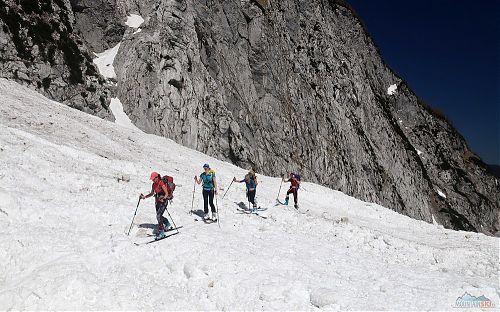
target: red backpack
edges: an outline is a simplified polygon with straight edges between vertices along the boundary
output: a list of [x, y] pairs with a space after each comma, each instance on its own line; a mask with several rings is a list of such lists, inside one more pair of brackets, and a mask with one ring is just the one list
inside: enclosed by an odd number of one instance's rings
[[170, 198], [169, 199], [173, 198], [173, 193], [176, 187], [176, 185], [173, 181], [173, 177], [165, 175], [165, 176], [162, 177], [162, 180], [165, 184], [169, 193]]

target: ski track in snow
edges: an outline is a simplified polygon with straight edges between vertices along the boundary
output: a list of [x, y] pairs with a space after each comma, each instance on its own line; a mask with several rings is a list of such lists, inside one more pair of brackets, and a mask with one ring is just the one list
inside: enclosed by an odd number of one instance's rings
[[[304, 181], [300, 195], [302, 215], [289, 206], [274, 206], [279, 179], [260, 175], [257, 199], [268, 219], [237, 213], [237, 203], [246, 202], [243, 184], [233, 184], [224, 200], [218, 199], [222, 230], [215, 225], [196, 222], [190, 213], [194, 175], [200, 173], [202, 164], [208, 161], [216, 171], [220, 186], [227, 186], [233, 177], [243, 178], [245, 170], [181, 146], [167, 139], [128, 129], [57, 103], [13, 82], [0, 79], [0, 237], [0, 310], [18, 309], [71, 310], [109, 309], [120, 310], [316, 310], [320, 309], [340, 310], [450, 310], [456, 299], [467, 292], [477, 296], [484, 294], [498, 306], [498, 239], [481, 234], [446, 230], [441, 226], [414, 220], [378, 205], [360, 201], [336, 191]], [[141, 201], [130, 237], [126, 235], [139, 195], [150, 190], [149, 173], [154, 170], [173, 176], [178, 186], [170, 212], [181, 233], [156, 243], [137, 246], [133, 244], [149, 241], [155, 219], [153, 199]], [[195, 210], [202, 207], [201, 189], [196, 188]], [[117, 181], [119, 176], [130, 175], [130, 182]]]

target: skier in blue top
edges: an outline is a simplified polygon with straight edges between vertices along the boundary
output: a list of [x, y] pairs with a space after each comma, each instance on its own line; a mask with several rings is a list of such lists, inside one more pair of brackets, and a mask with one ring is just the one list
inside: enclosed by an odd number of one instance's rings
[[217, 195], [217, 183], [215, 175], [215, 171], [213, 171], [207, 163], [203, 165], [204, 171], [199, 177], [197, 176], [194, 177], [196, 183], [199, 184], [203, 183], [203, 189], [202, 193], [204, 201], [204, 220], [209, 220], [208, 209], [208, 205], [209, 203], [211, 208], [212, 214], [212, 221], [217, 222], [217, 214], [215, 206], [213, 202], [214, 194]]
[[253, 206], [252, 213], [253, 211], [254, 213], [257, 208], [257, 204], [255, 202], [256, 189], [257, 185], [257, 180], [254, 172], [250, 171], [245, 177], [244, 179], [239, 181], [238, 181], [235, 176], [232, 181], [241, 183], [245, 182], [247, 191], [246, 195], [247, 195], [248, 200], [252, 205]]

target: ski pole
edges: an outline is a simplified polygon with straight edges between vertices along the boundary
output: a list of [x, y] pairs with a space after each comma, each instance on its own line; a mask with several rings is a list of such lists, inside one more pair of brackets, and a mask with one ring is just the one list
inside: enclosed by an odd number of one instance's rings
[[137, 204], [136, 208], [131, 224], [129, 228], [129, 230], [127, 234], [127, 236], [129, 236], [133, 223], [134, 220], [139, 206], [141, 199], [139, 196], [139, 200]]
[[195, 190], [196, 186], [196, 182], [195, 181], [193, 185], [193, 189], [192, 204], [190, 214], [193, 214], [194, 202]]
[[231, 182], [223, 196], [222, 199], [223, 200], [230, 188], [234, 181], [231, 181]]
[[[173, 223], [175, 230], [176, 228], [177, 233], [179, 233], [179, 231], [172, 217], [171, 216], [167, 207], [165, 207], [165, 211], [166, 210], [169, 217], [172, 222], [172, 225]], [[172, 202], [170, 199], [170, 204], [171, 206]]]
[[217, 221], [219, 228], [221, 228], [220, 223], [220, 218], [218, 206], [217, 196], [218, 195], [214, 194], [215, 195], [216, 205]]
[[281, 178], [281, 181], [278, 193], [277, 198], [278, 200], [279, 198], [280, 193], [282, 186], [283, 182], [283, 178]]

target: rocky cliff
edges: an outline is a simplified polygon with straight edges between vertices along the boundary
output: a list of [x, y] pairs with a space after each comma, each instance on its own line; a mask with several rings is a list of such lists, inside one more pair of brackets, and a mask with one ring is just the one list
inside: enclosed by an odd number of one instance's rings
[[76, 33], [74, 28], [75, 22], [73, 13], [69, 0], [1, 0], [0, 5], [0, 77], [14, 79], [36, 90], [53, 99], [67, 104], [75, 108], [103, 117], [110, 117], [108, 109], [109, 97], [109, 86], [104, 79], [100, 76], [84, 43]]
[[[498, 181], [476, 155], [469, 150], [463, 138], [446, 119], [420, 100], [406, 83], [385, 64], [359, 19], [345, 1], [336, 0], [169, 0], [163, 1], [101, 0], [103, 11], [78, 10], [80, 33], [97, 21], [106, 21], [110, 25], [121, 25], [128, 13], [140, 14], [145, 20], [140, 32], [126, 27], [114, 66], [117, 74], [117, 94], [134, 123], [145, 131], [168, 137], [184, 145], [266, 174], [279, 175], [287, 171], [299, 171], [306, 180], [318, 182], [362, 199], [379, 203], [411, 217], [431, 222], [435, 220], [446, 227], [494, 234], [500, 231], [499, 210], [500, 202]], [[112, 37], [100, 26], [99, 35], [84, 40], [98, 50], [116, 43], [116, 31], [110, 31]], [[73, 8], [86, 1], [74, 0]], [[114, 14], [104, 13], [114, 9]]]

